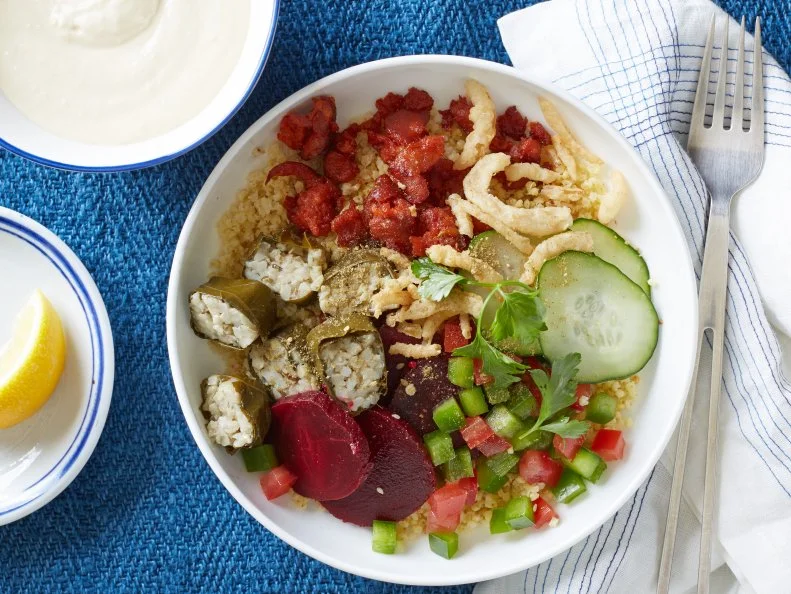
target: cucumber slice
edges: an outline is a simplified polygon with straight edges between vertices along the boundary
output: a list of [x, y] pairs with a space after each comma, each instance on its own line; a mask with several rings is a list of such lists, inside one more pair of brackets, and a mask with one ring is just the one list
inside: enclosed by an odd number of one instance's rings
[[576, 251], [568, 251], [544, 263], [539, 273], [538, 284], [539, 295], [545, 306], [547, 330], [541, 333], [540, 340], [544, 354], [551, 362], [573, 352], [581, 353], [581, 362], [577, 378], [580, 383], [594, 383], [628, 377], [641, 370], [652, 356], [658, 340], [659, 318], [648, 295], [616, 267], [596, 256]]
[[636, 249], [627, 243], [625, 239], [612, 229], [594, 220], [581, 218], [574, 221], [571, 228], [572, 231], [587, 232], [592, 236], [594, 244], [594, 255], [617, 267], [628, 277], [637, 284], [649, 295], [651, 291], [648, 281], [650, 276], [647, 264]]
[[516, 247], [495, 231], [487, 231], [474, 236], [471, 240], [469, 246], [470, 255], [487, 263], [493, 267], [507, 280], [517, 280], [521, 275], [527, 258]]

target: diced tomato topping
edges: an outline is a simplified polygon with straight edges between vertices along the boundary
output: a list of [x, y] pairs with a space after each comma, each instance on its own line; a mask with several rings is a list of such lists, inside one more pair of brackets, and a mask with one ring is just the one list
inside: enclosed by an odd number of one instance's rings
[[539, 529], [548, 525], [553, 519], [559, 517], [553, 508], [542, 498], [538, 497], [534, 502], [535, 507], [534, 514], [534, 528]]
[[449, 483], [438, 489], [429, 497], [428, 502], [430, 509], [429, 520], [427, 528], [428, 532], [447, 530], [451, 531], [455, 530], [458, 525], [468, 497], [468, 491], [457, 483]]
[[526, 135], [527, 119], [521, 114], [516, 106], [509, 106], [504, 113], [497, 117], [496, 124], [497, 131], [518, 140]]
[[411, 255], [411, 244], [409, 238], [417, 231], [417, 219], [413, 214], [410, 205], [404, 197], [403, 192], [387, 174], [378, 177], [364, 204], [364, 211], [371, 237], [379, 241], [389, 248]]
[[[575, 398], [575, 402], [570, 406], [574, 410], [580, 412], [584, 411], [590, 398], [593, 388], [592, 384], [578, 384], [576, 389]], [[584, 404], [580, 402], [584, 398]]]
[[[534, 381], [529, 371], [522, 376], [522, 383], [527, 385], [537, 402], [537, 406], [540, 408], [543, 398], [540, 390]], [[550, 370], [541, 360], [536, 357], [530, 356], [525, 359], [524, 364], [530, 369], [540, 369], [549, 374]]]
[[529, 122], [529, 129], [530, 137], [534, 138], [539, 141], [540, 144], [546, 146], [552, 144], [551, 136], [541, 123], [537, 122]]
[[428, 121], [428, 112], [418, 112], [405, 109], [401, 109], [390, 114], [384, 118], [383, 126], [386, 134], [391, 137], [397, 142], [401, 144], [407, 144], [420, 138], [426, 134], [426, 125]]
[[621, 430], [604, 429], [600, 429], [595, 436], [591, 446], [591, 450], [598, 454], [604, 461], [615, 461], [623, 458], [625, 447], [625, 442]]
[[482, 371], [483, 364], [481, 359], [474, 359], [473, 361], [474, 369], [473, 367], [474, 375], [474, 383], [479, 386], [488, 384], [494, 382], [494, 377]]
[[300, 152], [300, 157], [305, 160], [310, 160], [323, 153], [327, 149], [332, 134], [339, 130], [335, 120], [336, 114], [335, 101], [332, 96], [320, 96], [312, 98], [312, 110], [306, 115], [289, 112], [281, 121], [277, 137], [291, 148]]
[[260, 478], [260, 485], [264, 493], [268, 500], [273, 500], [288, 492], [296, 481], [298, 477], [290, 472], [284, 465], [280, 465], [263, 474]]
[[463, 96], [459, 96], [458, 98], [451, 101], [447, 110], [441, 110], [442, 122], [443, 127], [447, 129], [451, 128], [454, 124], [458, 125], [465, 133], [471, 132], [473, 128], [473, 124], [469, 117], [470, 110], [472, 105], [467, 98]]
[[477, 497], [478, 489], [478, 483], [477, 479], [474, 475], [473, 477], [466, 477], [458, 480], [457, 482], [467, 493], [467, 498], [465, 502], [465, 506], [470, 506], [474, 504]]
[[509, 442], [503, 438], [495, 434], [477, 446], [477, 449], [486, 457], [490, 457], [502, 452], [506, 451], [512, 446]]
[[531, 484], [543, 483], [548, 487], [554, 487], [560, 478], [563, 469], [563, 465], [549, 456], [545, 451], [537, 450], [527, 450], [522, 454], [519, 465], [519, 472], [521, 477], [527, 482]]
[[563, 438], [556, 434], [553, 438], [553, 445], [556, 450], [568, 460], [573, 460], [577, 453], [584, 443], [584, 435], [577, 438]]
[[337, 243], [342, 247], [348, 247], [357, 245], [362, 242], [367, 238], [368, 234], [367, 226], [363, 212], [357, 209], [352, 202], [351, 205], [334, 218], [331, 224], [331, 228], [337, 235]]
[[491, 428], [482, 417], [477, 416], [466, 418], [466, 425], [460, 431], [462, 437], [469, 448], [473, 450], [495, 434]]
[[471, 341], [463, 336], [458, 319], [446, 321], [444, 326], [443, 337], [444, 352], [451, 353], [456, 349], [467, 345]]
[[541, 144], [534, 138], [527, 138], [521, 140], [513, 145], [510, 150], [509, 153], [513, 162], [539, 163], [541, 159]]
[[509, 153], [514, 143], [510, 140], [503, 134], [497, 133], [494, 137], [490, 143], [489, 148], [491, 152], [504, 153]]
[[430, 111], [434, 104], [434, 100], [429, 93], [424, 90], [414, 87], [410, 87], [403, 99], [403, 105], [405, 109], [416, 111]]
[[355, 178], [359, 172], [359, 168], [353, 155], [348, 155], [331, 149], [325, 156], [324, 161], [324, 171], [326, 176], [332, 181], [336, 183], [343, 183], [348, 182]]

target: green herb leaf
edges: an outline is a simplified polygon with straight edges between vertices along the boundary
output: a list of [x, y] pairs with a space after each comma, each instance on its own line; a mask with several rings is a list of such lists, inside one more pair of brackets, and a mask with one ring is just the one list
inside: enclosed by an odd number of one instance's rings
[[456, 285], [463, 285], [469, 281], [464, 276], [457, 274], [446, 268], [435, 263], [429, 257], [423, 257], [413, 261], [411, 265], [411, 269], [414, 275], [422, 281], [418, 289], [420, 296], [427, 299], [435, 301], [440, 301], [448, 296]]
[[526, 367], [491, 345], [485, 338], [481, 332], [477, 332], [475, 337], [471, 343], [463, 347], [458, 348], [453, 351], [453, 356], [462, 356], [481, 359], [482, 363], [482, 370], [494, 378], [494, 382], [490, 385], [492, 389], [503, 388], [520, 381], [521, 375], [526, 371]]
[[571, 420], [566, 416], [555, 422], [542, 425], [540, 429], [554, 433], [564, 438], [576, 438], [586, 434], [590, 426], [589, 422], [576, 420]]
[[542, 370], [530, 370], [531, 376], [541, 391], [542, 395], [542, 401], [538, 420], [539, 424], [558, 412], [574, 403], [576, 396], [577, 383], [575, 379], [581, 359], [580, 353], [571, 353], [560, 359], [556, 359], [553, 363], [550, 377]]
[[491, 336], [497, 341], [505, 339], [513, 339], [526, 346], [534, 343], [541, 331], [546, 330], [546, 325], [544, 321], [544, 309], [543, 305], [534, 292], [529, 293], [521, 291], [507, 292], [500, 291], [503, 301], [497, 310], [490, 328]]

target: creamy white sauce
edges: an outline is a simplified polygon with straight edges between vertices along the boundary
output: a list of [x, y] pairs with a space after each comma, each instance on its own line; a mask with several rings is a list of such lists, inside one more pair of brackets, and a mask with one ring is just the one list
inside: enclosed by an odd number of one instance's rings
[[88, 143], [115, 145], [146, 140], [176, 128], [194, 117], [214, 99], [228, 80], [240, 56], [247, 35], [250, 13], [250, 0], [0, 0], [0, 90], [28, 118], [56, 135]]

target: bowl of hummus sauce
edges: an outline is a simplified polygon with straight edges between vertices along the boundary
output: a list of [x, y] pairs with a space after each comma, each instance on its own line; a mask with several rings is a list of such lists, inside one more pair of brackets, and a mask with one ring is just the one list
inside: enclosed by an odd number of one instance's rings
[[279, 0], [0, 0], [0, 146], [46, 165], [84, 171], [115, 171], [136, 169], [165, 162], [188, 151], [210, 137], [240, 108], [261, 76], [273, 39]]

